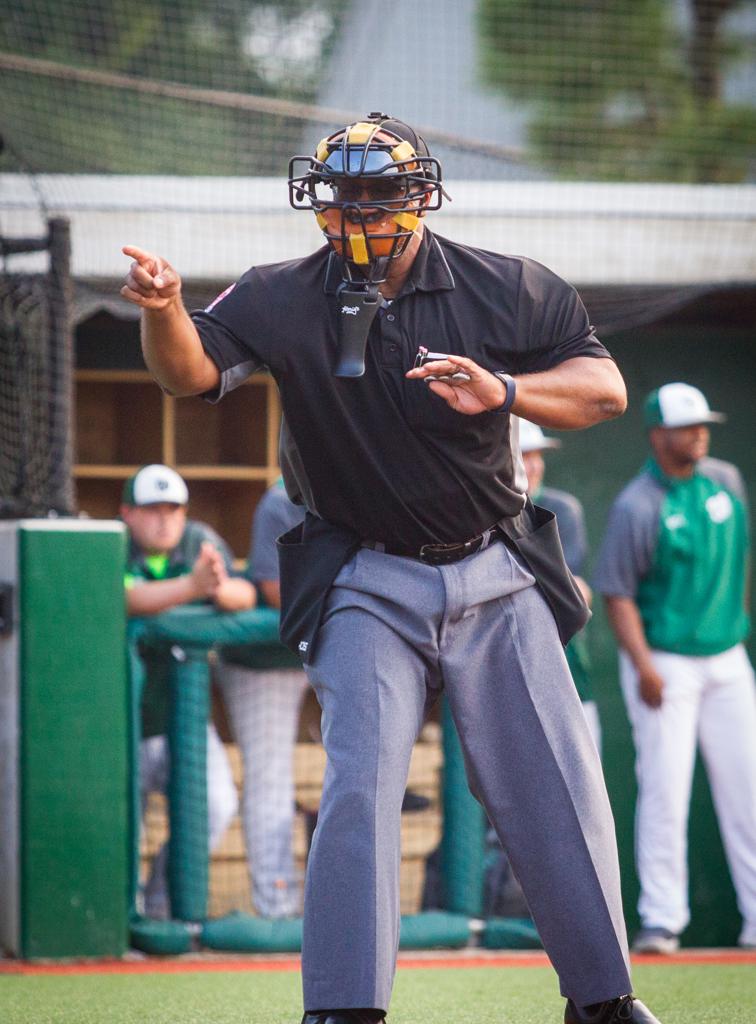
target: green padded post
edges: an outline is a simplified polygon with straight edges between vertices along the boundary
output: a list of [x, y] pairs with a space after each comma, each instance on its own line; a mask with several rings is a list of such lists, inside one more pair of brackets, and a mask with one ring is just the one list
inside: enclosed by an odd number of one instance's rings
[[209, 872], [207, 787], [207, 725], [210, 709], [210, 679], [206, 651], [173, 647], [171, 651], [172, 660], [169, 676], [171, 697], [168, 724], [168, 738], [170, 753], [170, 776], [168, 786], [170, 825], [169, 855], [167, 871], [172, 917], [184, 921], [203, 921], [207, 915]]
[[20, 701], [21, 956], [29, 957], [118, 956], [127, 947], [130, 851], [129, 708], [126, 671], [123, 578], [125, 539], [122, 523], [73, 520], [33, 520], [19, 522]]
[[484, 811], [469, 790], [460, 742], [447, 699], [443, 700], [442, 711], [444, 767], [443, 782], [443, 797], [444, 819], [441, 853], [441, 864], [445, 910], [478, 918], [482, 914], [484, 889], [484, 857], [486, 818]]

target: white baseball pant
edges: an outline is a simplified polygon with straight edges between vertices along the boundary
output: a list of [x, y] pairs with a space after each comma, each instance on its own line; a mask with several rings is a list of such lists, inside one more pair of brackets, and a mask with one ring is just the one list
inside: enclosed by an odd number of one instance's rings
[[581, 701], [581, 705], [592, 737], [597, 750], [600, 756], [602, 749], [602, 733], [600, 720], [597, 703], [592, 700], [588, 701]]
[[219, 674], [221, 688], [229, 715], [229, 723], [242, 757], [244, 772], [241, 807], [253, 901], [259, 915], [271, 918], [295, 916], [301, 912], [301, 882], [294, 865], [293, 844], [293, 827], [295, 808], [293, 760], [301, 703], [307, 680], [303, 671], [298, 669], [255, 670], [225, 663]]
[[[208, 723], [207, 734], [207, 765], [208, 833], [209, 849], [213, 850], [219, 842], [238, 810], [238, 796], [229, 761], [222, 743], [214, 726]], [[170, 767], [168, 743], [165, 735], [157, 735], [140, 741], [140, 786], [143, 815], [149, 792], [166, 793]], [[154, 857], [149, 876], [143, 890], [144, 910], [147, 916], [154, 918], [166, 918], [170, 916], [170, 907], [166, 874], [168, 847], [166, 842]]]
[[635, 743], [638, 798], [636, 813], [636, 863], [642, 890], [638, 907], [643, 927], [662, 927], [678, 935], [690, 921], [687, 855], [687, 826], [697, 741], [705, 763], [720, 830], [743, 921], [740, 944], [756, 944], [756, 697], [754, 674], [742, 643], [722, 653], [706, 657], [694, 657], [653, 650], [652, 661], [664, 681], [663, 704], [656, 710], [640, 700], [637, 673], [624, 651], [620, 655], [620, 678]]

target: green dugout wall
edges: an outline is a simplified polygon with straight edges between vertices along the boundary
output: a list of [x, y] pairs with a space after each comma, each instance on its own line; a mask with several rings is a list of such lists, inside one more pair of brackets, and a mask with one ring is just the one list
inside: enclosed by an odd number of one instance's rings
[[24, 958], [120, 955], [127, 947], [130, 835], [129, 707], [126, 682], [125, 612], [123, 595], [124, 529], [120, 523], [61, 519], [0, 522], [0, 580], [5, 595], [0, 654], [0, 947]]
[[[562, 435], [565, 444], [560, 451], [546, 456], [546, 481], [576, 494], [585, 506], [591, 554], [589, 571], [593, 565], [611, 501], [627, 480], [638, 471], [648, 452], [641, 411], [643, 398], [652, 388], [678, 379], [703, 389], [712, 407], [729, 415], [727, 424], [712, 427], [711, 455], [736, 463], [744, 475], [753, 503], [756, 495], [756, 446], [754, 442], [754, 394], [756, 387], [756, 320], [751, 299], [751, 314], [744, 316], [742, 304], [708, 317], [705, 309], [697, 308], [689, 323], [681, 322], [602, 337], [620, 366], [628, 386], [630, 405], [624, 417], [581, 433]], [[631, 933], [638, 924], [636, 909], [638, 888], [633, 859], [635, 785], [632, 741], [619, 689], [616, 662], [616, 650], [599, 600], [589, 630], [596, 693], [602, 720], [604, 766], [618, 829], [626, 913]], [[692, 921], [684, 936], [684, 944], [694, 946], [730, 946], [736, 943], [740, 921], [705, 777], [699, 760], [694, 784], [689, 835]], [[753, 640], [749, 651], [754, 658]]]

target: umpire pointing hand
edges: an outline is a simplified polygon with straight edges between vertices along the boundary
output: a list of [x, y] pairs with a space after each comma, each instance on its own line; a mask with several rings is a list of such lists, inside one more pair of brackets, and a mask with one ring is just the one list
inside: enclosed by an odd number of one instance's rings
[[445, 688], [460, 735], [470, 781], [509, 855], [567, 999], [566, 1024], [654, 1023], [656, 1018], [632, 995], [612, 817], [599, 761], [563, 656], [563, 645], [589, 617], [563, 557], [552, 514], [531, 504], [510, 411], [555, 429], [580, 429], [623, 413], [627, 397], [617, 366], [593, 333], [575, 289], [534, 261], [474, 249], [431, 234], [424, 221], [445, 197], [440, 165], [411, 126], [377, 112], [322, 139], [314, 155], [292, 158], [289, 176], [290, 203], [315, 214], [327, 244], [305, 258], [251, 268], [206, 310], [189, 316], [180, 304], [177, 275], [163, 260], [137, 250], [124, 295], [143, 307], [143, 349], [148, 366], [167, 391], [217, 400], [265, 365], [279, 386], [284, 414], [281, 461], [288, 494], [307, 509], [304, 522], [279, 538], [283, 639], [302, 656], [320, 704], [328, 766], [306, 882], [303, 948], [304, 1024], [369, 1024], [383, 1019], [389, 1006], [399, 934], [400, 813], [412, 749], [428, 707]]

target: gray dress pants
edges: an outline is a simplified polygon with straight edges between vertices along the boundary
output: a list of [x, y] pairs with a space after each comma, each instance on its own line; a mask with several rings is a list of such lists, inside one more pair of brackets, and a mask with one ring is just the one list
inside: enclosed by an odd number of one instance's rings
[[460, 737], [471, 789], [483, 805], [511, 861], [561, 985], [561, 993], [583, 1006], [631, 992], [613, 820], [600, 765], [565, 659], [551, 612], [530, 574], [501, 542], [443, 568], [363, 548], [343, 567], [330, 594], [315, 656], [308, 672], [322, 709], [322, 727], [327, 763], [323, 794], [306, 877], [302, 972], [305, 1009], [389, 1007], [399, 936], [400, 815], [412, 748], [423, 723], [425, 709], [445, 689]]

